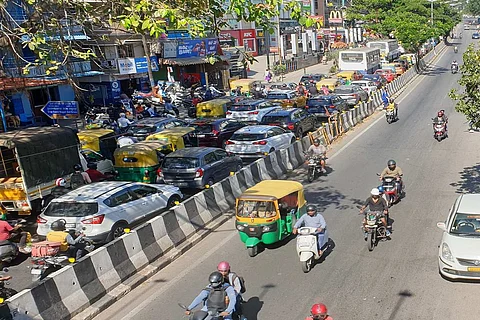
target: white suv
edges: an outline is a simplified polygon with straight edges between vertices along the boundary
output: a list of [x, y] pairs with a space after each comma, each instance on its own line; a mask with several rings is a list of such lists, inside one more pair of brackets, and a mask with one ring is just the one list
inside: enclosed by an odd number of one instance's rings
[[38, 226], [37, 231], [38, 235], [45, 236], [51, 230], [50, 226], [55, 220], [65, 219], [67, 229], [82, 230], [87, 237], [98, 243], [108, 242], [122, 235], [125, 228], [142, 219], [159, 212], [162, 209], [171, 208], [184, 197], [177, 187], [166, 185], [157, 185], [129, 182], [113, 182], [100, 182], [87, 185], [72, 191], [63, 196], [52, 200], [42, 213], [38, 216], [37, 221]]
[[275, 104], [271, 102], [261, 99], [256, 100], [254, 99], [246, 99], [238, 102], [232, 105], [229, 110], [226, 114], [226, 118], [230, 119], [234, 119], [238, 121], [250, 123], [260, 123], [264, 115], [271, 111], [276, 109], [281, 108], [279, 104]]

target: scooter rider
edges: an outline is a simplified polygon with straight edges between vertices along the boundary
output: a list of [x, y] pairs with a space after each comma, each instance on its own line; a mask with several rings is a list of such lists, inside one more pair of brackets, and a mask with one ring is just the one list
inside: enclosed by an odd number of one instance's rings
[[306, 153], [310, 156], [321, 156], [321, 158], [320, 163], [322, 168], [322, 172], [325, 173], [326, 171], [325, 169], [326, 161], [325, 161], [327, 149], [321, 143], [319, 139], [314, 139], [314, 144], [309, 147]]
[[79, 242], [83, 235], [79, 235], [75, 240], [66, 230], [65, 221], [63, 220], [56, 220], [51, 224], [51, 228], [53, 231], [48, 232], [46, 236], [47, 241], [57, 242], [61, 242], [60, 251], [65, 252], [69, 251], [69, 257], [75, 257], [76, 260], [80, 259], [83, 255], [86, 244]]
[[458, 71], [458, 62], [454, 59], [451, 64], [452, 69], [454, 66]]
[[403, 171], [400, 167], [396, 165], [396, 161], [394, 160], [389, 160], [387, 163], [387, 167], [384, 169], [380, 175], [380, 181], [382, 181], [384, 177], [388, 176], [389, 177], [396, 177], [397, 180], [396, 185], [397, 190], [399, 197], [404, 187], [403, 181], [402, 179], [403, 175]]
[[314, 228], [317, 228], [317, 237], [319, 257], [323, 254], [322, 248], [327, 244], [328, 240], [328, 236], [326, 228], [327, 226], [326, 222], [323, 216], [319, 213], [314, 205], [307, 205], [307, 213], [301, 216], [299, 220], [295, 224], [293, 230], [293, 234], [297, 234], [297, 230], [302, 226]]
[[[235, 309], [236, 301], [236, 294], [234, 288], [227, 283], [224, 282], [224, 276], [219, 272], [217, 271], [210, 274], [209, 279], [209, 285], [203, 290], [199, 294], [186, 309], [185, 314], [190, 315], [192, 309], [199, 305], [201, 302], [205, 302], [201, 310], [206, 313], [207, 313], [209, 309], [216, 309], [214, 310], [226, 309], [219, 314], [221, 316], [226, 320], [232, 320], [232, 314]], [[228, 305], [225, 309], [226, 302], [224, 292], [228, 297]]]
[[333, 318], [332, 317], [328, 315], [328, 311], [326, 306], [325, 305], [321, 303], [316, 303], [318, 304], [314, 304], [311, 308], [311, 316], [304, 319], [307, 320], [333, 320]]
[[395, 119], [398, 120], [398, 104], [394, 102], [394, 99], [392, 98], [391, 97], [388, 101], [388, 105], [386, 107], [386, 111], [391, 110], [393, 109], [395, 113]]
[[[379, 214], [378, 218], [379, 218], [385, 227], [387, 228], [387, 223], [386, 216], [388, 213], [388, 204], [384, 199], [380, 197], [380, 191], [376, 188], [371, 189], [371, 195], [365, 202], [365, 203], [360, 210], [360, 214], [364, 214], [365, 209], [368, 207], [371, 212], [378, 212]], [[386, 236], [390, 236], [391, 232], [386, 228]], [[364, 237], [366, 241], [368, 233], [364, 230]], [[364, 228], [366, 224], [366, 217], [364, 217], [363, 223]]]
[[[20, 224], [16, 224], [13, 228], [7, 221], [7, 217], [6, 213], [0, 213], [0, 241], [9, 241], [12, 246], [16, 246], [21, 253], [28, 254], [29, 252], [25, 250], [26, 245], [26, 241], [28, 233], [26, 232], [21, 232], [20, 234], [16, 232], [21, 226]], [[15, 237], [17, 240], [20, 235], [20, 239], [18, 245], [12, 241]]]
[[221, 273], [224, 277], [224, 281], [234, 288], [236, 295], [236, 300], [235, 311], [239, 316], [241, 320], [247, 320], [247, 318], [243, 316], [242, 303], [243, 299], [241, 294], [242, 286], [239, 278], [235, 272], [231, 272], [230, 264], [226, 261], [221, 261], [217, 267], [217, 271]]
[[448, 119], [445, 115], [445, 113], [443, 109], [439, 111], [438, 111], [437, 115], [438, 116], [432, 119], [435, 125], [436, 124], [445, 124], [445, 130], [447, 133], [447, 129]]

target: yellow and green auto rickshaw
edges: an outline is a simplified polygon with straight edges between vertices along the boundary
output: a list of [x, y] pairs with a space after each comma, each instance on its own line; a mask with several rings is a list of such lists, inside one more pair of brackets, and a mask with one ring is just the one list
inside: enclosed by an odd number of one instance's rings
[[257, 85], [261, 85], [261, 81], [257, 80], [249, 79], [236, 79], [238, 80], [234, 80], [230, 81], [230, 89], [232, 90], [236, 90], [239, 86], [241, 89], [241, 93], [244, 94], [248, 93], [252, 93], [254, 92]]
[[167, 143], [160, 141], [145, 141], [125, 146], [117, 149], [114, 154], [115, 160], [115, 169], [117, 172], [117, 180], [124, 181], [131, 181], [149, 183], [157, 183], [157, 170], [160, 166], [164, 157], [163, 150], [170, 148]]
[[249, 256], [254, 257], [258, 252], [258, 246], [262, 243], [268, 245], [278, 242], [288, 237], [292, 233], [293, 227], [299, 217], [306, 212], [306, 202], [304, 196], [303, 185], [299, 182], [283, 180], [264, 180], [257, 184], [253, 187], [248, 189], [240, 196], [236, 200], [236, 228], [239, 232], [241, 241], [245, 243]]
[[227, 111], [233, 103], [231, 99], [223, 98], [219, 99], [215, 99], [198, 103], [196, 107], [196, 118], [224, 118]]
[[171, 152], [188, 147], [198, 147], [198, 139], [195, 128], [189, 127], [172, 127], [174, 128], [167, 129], [155, 134], [149, 135], [146, 139], [146, 141], [160, 141], [166, 145], [166, 146], [162, 152], [166, 155]]
[[108, 159], [113, 160], [113, 154], [117, 146], [116, 136], [114, 130], [104, 129], [92, 129], [78, 132], [77, 135], [80, 141], [82, 151], [85, 153], [94, 152], [99, 153]]

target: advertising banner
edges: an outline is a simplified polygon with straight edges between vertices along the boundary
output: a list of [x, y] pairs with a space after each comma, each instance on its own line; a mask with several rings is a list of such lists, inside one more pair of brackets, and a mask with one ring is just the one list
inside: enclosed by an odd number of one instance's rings
[[218, 43], [218, 39], [200, 39], [198, 40], [185, 40], [181, 43], [178, 44], [178, 49], [177, 56], [178, 58], [199, 57], [205, 57], [211, 54], [217, 53]]

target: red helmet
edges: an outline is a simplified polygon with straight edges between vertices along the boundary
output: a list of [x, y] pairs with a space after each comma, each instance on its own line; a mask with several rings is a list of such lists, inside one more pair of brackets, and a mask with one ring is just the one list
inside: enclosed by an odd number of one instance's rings
[[439, 111], [437, 115], [439, 116], [437, 117], [443, 117], [444, 113], [443, 111]]
[[316, 304], [314, 304], [311, 308], [311, 314], [312, 316], [327, 315], [327, 308], [324, 304], [320, 303]]
[[230, 271], [230, 265], [227, 261], [223, 261], [218, 264], [217, 269], [219, 271]]

